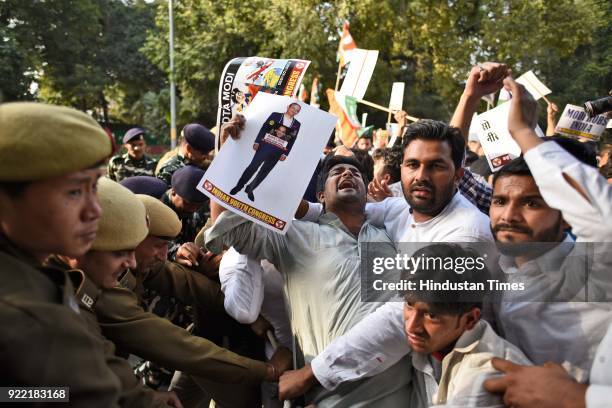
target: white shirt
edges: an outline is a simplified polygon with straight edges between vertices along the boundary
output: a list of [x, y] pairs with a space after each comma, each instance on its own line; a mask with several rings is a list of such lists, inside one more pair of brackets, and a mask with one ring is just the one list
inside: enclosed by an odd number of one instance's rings
[[[349, 331], [329, 344], [324, 350], [310, 362], [314, 375], [325, 388], [332, 390], [342, 383], [376, 375], [392, 366], [409, 352], [404, 331], [402, 302], [392, 302], [385, 304], [362, 320]], [[427, 221], [419, 223], [415, 222], [404, 198], [389, 198], [379, 203], [365, 205], [368, 221], [375, 225], [384, 225], [391, 238], [397, 242], [472, 242], [493, 240], [488, 218], [457, 191], [449, 204], [435, 217]], [[313, 216], [314, 211], [306, 215]]]
[[[589, 276], [592, 287], [590, 299], [597, 298], [610, 299], [610, 279], [608, 274], [612, 269], [612, 252], [609, 244], [590, 244], [599, 253], [589, 258], [593, 261], [586, 264], [580, 253], [585, 247], [584, 242], [612, 242], [612, 224], [609, 218], [612, 214], [612, 188], [595, 169], [580, 162], [554, 142], [545, 142], [528, 151], [524, 156], [542, 196], [548, 205], [561, 211], [564, 219], [570, 224], [579, 244], [575, 245], [568, 239], [554, 249], [536, 259], [526, 263], [518, 271], [507, 257], [500, 258], [500, 265], [510, 281], [517, 279], [528, 279], [530, 288], [538, 284], [540, 294], [545, 294], [548, 289], [558, 284], [561, 289], [565, 285], [575, 290], [582, 288], [575, 281], [583, 276]], [[612, 304], [608, 302], [566, 302], [544, 303], [515, 301], [502, 303], [497, 312], [500, 326], [508, 340], [520, 347], [535, 364], [542, 364], [549, 360], [564, 364], [578, 381], [586, 381], [598, 346], [612, 320]], [[585, 200], [565, 179], [564, 173], [582, 186], [590, 200]]]
[[[283, 278], [272, 264], [265, 260], [258, 262], [245, 256], [231, 248], [224, 254], [219, 267], [219, 276], [221, 284], [221, 288], [225, 295], [224, 304], [227, 313], [239, 322], [245, 324], [252, 324], [260, 314], [271, 324], [275, 336], [280, 344], [290, 349], [292, 344], [292, 335], [283, 293]], [[270, 359], [274, 352], [271, 344], [266, 340], [266, 357]]]
[[[422, 222], [416, 222], [404, 197], [391, 197], [377, 203], [367, 203], [365, 209], [366, 217], [371, 224], [380, 227], [384, 227], [393, 241], [398, 242], [477, 242], [481, 241], [492, 242], [493, 238], [490, 228], [489, 217], [484, 214], [460, 193], [456, 192], [451, 201], [438, 215], [429, 220]], [[322, 205], [318, 203], [310, 203], [306, 215], [300, 220], [307, 221], [316, 221], [322, 212]]]
[[[566, 151], [555, 142], [550, 141], [541, 144], [525, 153], [524, 157], [530, 169], [542, 196], [549, 206], [561, 211], [565, 220], [572, 226], [572, 231], [578, 237], [577, 242], [612, 242], [612, 187], [596, 168], [583, 164]], [[569, 184], [564, 175], [569, 177], [578, 183], [586, 193], [588, 201]]]
[[612, 394], [612, 325], [610, 325], [606, 334], [599, 346], [597, 351], [590, 375], [590, 384], [586, 393], [586, 408], [606, 408], [610, 406], [610, 397]]

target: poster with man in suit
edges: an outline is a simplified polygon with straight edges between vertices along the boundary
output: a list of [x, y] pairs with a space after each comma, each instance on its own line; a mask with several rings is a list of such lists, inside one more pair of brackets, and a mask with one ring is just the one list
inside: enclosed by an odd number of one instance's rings
[[[301, 123], [294, 117], [299, 114], [301, 108], [300, 104], [296, 102], [291, 102], [287, 108], [286, 112], [274, 112], [266, 119], [257, 136], [253, 145], [253, 150], [255, 150], [255, 154], [249, 165], [245, 169], [237, 183], [229, 193], [234, 195], [244, 188], [244, 190], [250, 201], [256, 201], [253, 192], [266, 177], [279, 161], [285, 161], [291, 150], [297, 137]], [[250, 183], [245, 187], [245, 184], [250, 181], [254, 174], [256, 174]]]
[[285, 233], [313, 174], [324, 147], [334, 128], [337, 117], [290, 97], [259, 92], [244, 112], [246, 123], [237, 140], [228, 139], [198, 185], [201, 191], [225, 207], [249, 219], [280, 233]]

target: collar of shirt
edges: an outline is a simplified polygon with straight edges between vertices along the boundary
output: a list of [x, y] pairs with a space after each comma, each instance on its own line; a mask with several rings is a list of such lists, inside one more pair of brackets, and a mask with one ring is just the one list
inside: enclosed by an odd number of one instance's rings
[[522, 265], [519, 269], [513, 257], [505, 255], [501, 255], [499, 261], [499, 265], [502, 271], [506, 274], [515, 274], [519, 272], [529, 274], [539, 274], [543, 271], [550, 272], [559, 271], [562, 263], [574, 247], [575, 242], [568, 233], [563, 240], [552, 249], [537, 258], [529, 261]]

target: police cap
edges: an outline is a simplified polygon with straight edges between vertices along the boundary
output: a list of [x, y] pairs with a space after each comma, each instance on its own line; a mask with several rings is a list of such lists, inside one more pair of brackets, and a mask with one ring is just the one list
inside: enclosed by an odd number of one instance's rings
[[196, 188], [205, 173], [204, 171], [198, 167], [190, 165], [186, 165], [173, 173], [171, 181], [171, 186], [176, 194], [177, 194], [182, 198], [193, 203], [205, 202], [208, 198]]
[[168, 189], [167, 184], [159, 178], [151, 176], [133, 176], [121, 180], [120, 184], [127, 188], [135, 194], [143, 194], [148, 195], [159, 200]]
[[193, 123], [185, 126], [182, 131], [182, 134], [188, 144], [195, 149], [203, 153], [207, 153], [214, 149], [215, 143], [215, 137], [213, 133], [208, 129], [202, 125]]
[[71, 108], [30, 102], [0, 104], [0, 181], [13, 182], [35, 181], [60, 176], [92, 167], [110, 156], [113, 148], [110, 137], [95, 120], [86, 114]]
[[129, 143], [130, 142], [134, 140], [142, 138], [145, 133], [144, 129], [140, 128], [130, 128], [125, 134], [123, 138], [123, 144]]
[[141, 243], [148, 234], [148, 218], [144, 204], [130, 190], [107, 178], [103, 177], [98, 181], [98, 194], [102, 211], [96, 238], [92, 246], [92, 250], [105, 251], [132, 250]]
[[182, 225], [177, 215], [171, 208], [164, 204], [159, 200], [148, 195], [138, 194], [136, 196], [145, 206], [149, 219], [149, 234], [158, 237], [171, 239], [176, 237], [180, 232], [182, 228]]

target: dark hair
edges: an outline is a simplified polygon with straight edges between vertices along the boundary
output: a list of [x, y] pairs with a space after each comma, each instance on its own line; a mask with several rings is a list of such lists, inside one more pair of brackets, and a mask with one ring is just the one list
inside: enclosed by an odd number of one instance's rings
[[577, 140], [562, 136], [557, 135], [543, 138], [542, 140], [555, 142], [574, 157], [583, 163], [593, 167], [597, 168], [596, 150], [592, 143], [588, 142], [581, 142]]
[[295, 105], [297, 105], [300, 109], [300, 111], [302, 107], [301, 106], [298, 102], [292, 102], [292, 103], [288, 105], [287, 109], [292, 106]]
[[479, 156], [474, 152], [470, 150], [467, 150], [466, 152], [465, 163], [465, 167], [468, 167], [477, 160], [478, 160]]
[[492, 185], [494, 187], [496, 182], [500, 177], [507, 176], [526, 176], [533, 177], [531, 171], [523, 157], [524, 156], [519, 156], [500, 168], [500, 170], [494, 173]]
[[[490, 274], [484, 262], [484, 257], [479, 255], [476, 251], [470, 248], [464, 248], [457, 244], [443, 243], [435, 243], [420, 249], [414, 253], [412, 257], [420, 257], [424, 260], [415, 271], [402, 271], [402, 279], [415, 282], [416, 290], [405, 291], [403, 295], [406, 302], [427, 302], [432, 313], [459, 315], [468, 312], [474, 308], [482, 309], [483, 301], [488, 292], [487, 279], [490, 279]], [[485, 290], [453, 290], [421, 289], [420, 283], [426, 281], [441, 283], [448, 282], [452, 285], [467, 282], [480, 285]], [[458, 268], [448, 268], [444, 265], [451, 262]], [[466, 259], [473, 259], [471, 267], [465, 264]], [[458, 273], [459, 265], [461, 265], [463, 272]], [[476, 262], [480, 257], [481, 263]], [[426, 263], [425, 259], [432, 261]], [[436, 262], [439, 258], [440, 262]]]
[[244, 94], [240, 89], [236, 88], [235, 87], [232, 91], [232, 95], [231, 98], [234, 103], [238, 103], [238, 101], [236, 97], [236, 94], [239, 92]]
[[383, 160], [385, 173], [389, 174], [391, 179], [390, 183], [394, 183], [400, 181], [401, 177], [401, 171], [402, 153], [400, 149], [395, 147], [393, 148], [387, 148], [377, 149], [373, 152], [372, 157], [373, 161], [379, 160]]
[[371, 155], [366, 151], [355, 148], [349, 149], [352, 151], [357, 161], [361, 162], [361, 165], [364, 170], [368, 180], [372, 180], [374, 175], [374, 161]]
[[332, 168], [338, 164], [349, 164], [354, 166], [360, 171], [365, 186], [367, 187], [368, 183], [368, 179], [361, 163], [354, 157], [335, 155], [333, 151], [324, 158], [321, 170], [318, 176], [317, 183], [317, 193], [325, 190], [325, 186], [329, 173]]
[[14, 197], [18, 197], [22, 195], [27, 188], [30, 184], [32, 183], [28, 181], [10, 182], [1, 181], [0, 184], [0, 191], [2, 191], [8, 195]]
[[460, 129], [448, 125], [444, 122], [426, 119], [422, 119], [407, 126], [404, 136], [402, 146], [402, 152], [404, 152], [409, 144], [415, 140], [431, 140], [443, 142], [447, 142], [451, 148], [451, 155], [455, 168], [459, 169], [462, 165], [465, 152], [465, 141], [461, 133]]

